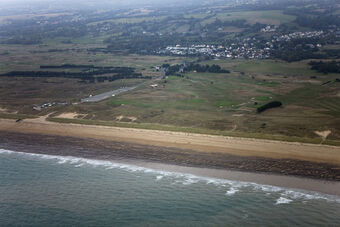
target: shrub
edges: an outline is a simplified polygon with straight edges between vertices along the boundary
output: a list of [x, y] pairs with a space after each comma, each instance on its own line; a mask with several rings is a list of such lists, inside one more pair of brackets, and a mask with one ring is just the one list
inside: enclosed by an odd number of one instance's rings
[[257, 109], [257, 113], [260, 113], [268, 109], [274, 108], [282, 106], [282, 103], [279, 101], [273, 101], [271, 102], [270, 102], [258, 108]]

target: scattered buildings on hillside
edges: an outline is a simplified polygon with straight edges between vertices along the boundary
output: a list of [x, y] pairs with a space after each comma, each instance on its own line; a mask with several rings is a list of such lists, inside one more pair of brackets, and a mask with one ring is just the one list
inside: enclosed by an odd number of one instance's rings
[[[256, 38], [251, 38], [237, 39], [228, 45], [222, 46], [203, 44], [187, 46], [175, 45], [177, 46], [168, 46], [164, 49], [156, 51], [157, 54], [164, 55], [186, 56], [190, 56], [203, 55], [215, 58], [242, 58], [259, 59], [263, 59], [270, 58], [271, 54], [274, 49], [276, 44], [280, 42], [288, 42], [297, 39], [319, 38], [328, 35], [323, 31], [309, 31], [307, 32], [296, 32], [284, 35], [274, 34], [272, 36], [267, 42]], [[276, 32], [278, 26], [267, 26], [260, 31], [264, 32]], [[312, 49], [321, 47], [321, 44], [306, 44]]]
[[179, 45], [173, 46], [169, 46], [164, 49], [157, 52], [158, 54], [173, 55], [181, 56], [194, 55], [204, 55], [217, 58], [257, 58], [261, 59], [265, 58], [269, 58], [269, 51], [266, 49], [258, 49], [252, 45], [244, 44], [242, 45], [238, 44], [233, 44], [227, 47], [210, 45], [193, 45], [190, 47], [184, 47]]

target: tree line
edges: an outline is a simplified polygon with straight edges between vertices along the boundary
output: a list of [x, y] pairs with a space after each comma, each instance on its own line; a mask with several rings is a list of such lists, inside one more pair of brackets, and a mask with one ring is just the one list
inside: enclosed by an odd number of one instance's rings
[[330, 73], [340, 73], [340, 62], [333, 61], [329, 62], [317, 61], [313, 61], [309, 62], [309, 66], [310, 65], [312, 70], [315, 70], [321, 73], [327, 74]]
[[135, 69], [131, 67], [120, 67], [104, 66], [84, 65], [66, 64], [62, 64], [64, 65], [43, 65], [39, 67], [42, 69], [85, 69], [87, 70], [94, 69], [93, 73], [92, 71], [91, 73], [96, 75], [110, 73], [133, 73]]
[[[63, 78], [80, 79], [84, 81], [95, 82], [114, 81], [120, 79], [133, 79], [137, 78], [142, 79], [151, 79], [151, 76], [144, 76], [140, 73], [136, 73], [133, 68], [125, 67], [97, 67], [90, 65], [86, 65], [87, 68], [94, 69], [93, 71], [79, 72], [67, 72], [37, 71], [13, 71], [6, 73], [0, 75], [2, 77], [31, 77], [48, 78], [54, 77]], [[41, 66], [42, 69], [53, 68], [84, 68], [85, 65], [63, 65], [59, 66]], [[106, 74], [116, 74], [112, 75], [99, 76]]]
[[214, 65], [216, 64], [210, 65], [190, 64], [178, 64], [170, 66], [169, 64], [163, 64], [162, 66], [165, 70], [166, 68], [166, 75], [171, 75], [175, 74], [179, 72], [183, 73], [186, 72], [190, 72], [194, 71], [202, 73], [204, 72], [215, 73], [230, 73], [230, 71], [228, 70], [223, 69], [218, 65]]
[[257, 113], [261, 113], [265, 111], [266, 110], [273, 108], [281, 107], [282, 106], [282, 102], [278, 101], [273, 101], [271, 102], [270, 102], [264, 105], [257, 108]]

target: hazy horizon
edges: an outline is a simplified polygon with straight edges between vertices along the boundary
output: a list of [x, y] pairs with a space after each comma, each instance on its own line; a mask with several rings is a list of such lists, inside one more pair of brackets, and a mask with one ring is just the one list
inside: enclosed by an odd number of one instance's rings
[[[142, 1], [134, 0], [126, 0], [122, 1], [116, 0], [103, 0], [99, 1], [91, 0], [87, 0], [83, 1], [79, 0], [73, 0], [69, 1], [65, 0], [44, 0], [46, 1], [40, 0], [9, 0], [0, 0], [0, 6], [14, 6], [12, 5], [20, 6], [17, 4], [32, 5], [37, 5], [35, 4], [43, 5], [50, 4], [54, 5], [63, 4], [67, 4], [63, 6], [65, 6], [73, 4], [88, 5], [113, 5], [117, 6], [119, 5], [123, 6], [132, 5], [143, 5], [158, 4], [185, 3], [212, 2], [216, 0], [191, 0], [183, 2], [184, 1], [176, 0], [146, 0]], [[233, 1], [231, 0], [227, 0], [224, 2]]]
[[[0, 13], [4, 15], [19, 12], [30, 12], [28, 13], [43, 11], [47, 10], [51, 11], [60, 10], [101, 10], [122, 9], [127, 8], [144, 7], [149, 8], [167, 6], [165, 7], [192, 5], [198, 5], [203, 3], [212, 2], [217, 2], [221, 0], [190, 0], [186, 1], [176, 0], [147, 0], [143, 1], [133, 0], [127, 0], [123, 1], [115, 0], [103, 0], [99, 1], [91, 0], [46, 0], [47, 1], [39, 0], [27, 0], [29, 1], [21, 0], [0, 0]], [[234, 0], [226, 0], [224, 2], [229, 2]]]

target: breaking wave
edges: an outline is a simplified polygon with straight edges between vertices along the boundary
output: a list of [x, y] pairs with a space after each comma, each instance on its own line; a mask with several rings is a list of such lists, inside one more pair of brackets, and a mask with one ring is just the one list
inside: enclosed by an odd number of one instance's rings
[[278, 200], [277, 198], [276, 205], [283, 204], [288, 204], [292, 202], [293, 200], [282, 197], [281, 196]]
[[134, 165], [102, 160], [97, 160], [67, 156], [60, 156], [41, 154], [27, 153], [0, 149], [0, 154], [9, 154], [29, 156], [47, 160], [54, 160], [59, 164], [70, 164], [77, 168], [87, 165], [98, 167], [103, 167], [108, 170], [113, 169], [119, 169], [130, 172], [138, 172], [155, 174], [155, 180], [158, 181], [168, 178], [174, 179], [174, 184], [189, 185], [199, 183], [211, 184], [217, 186], [227, 188], [226, 196], [232, 196], [240, 192], [244, 189], [251, 190], [257, 192], [265, 192], [267, 195], [273, 193], [280, 195], [275, 204], [288, 204], [295, 200], [302, 200], [306, 201], [311, 200], [324, 200], [330, 202], [335, 202], [340, 203], [340, 199], [338, 196], [328, 195], [320, 193], [295, 189], [291, 189], [280, 187], [260, 184], [249, 182], [234, 181], [223, 179], [204, 177], [186, 173], [174, 172], [165, 171], [142, 167]]

